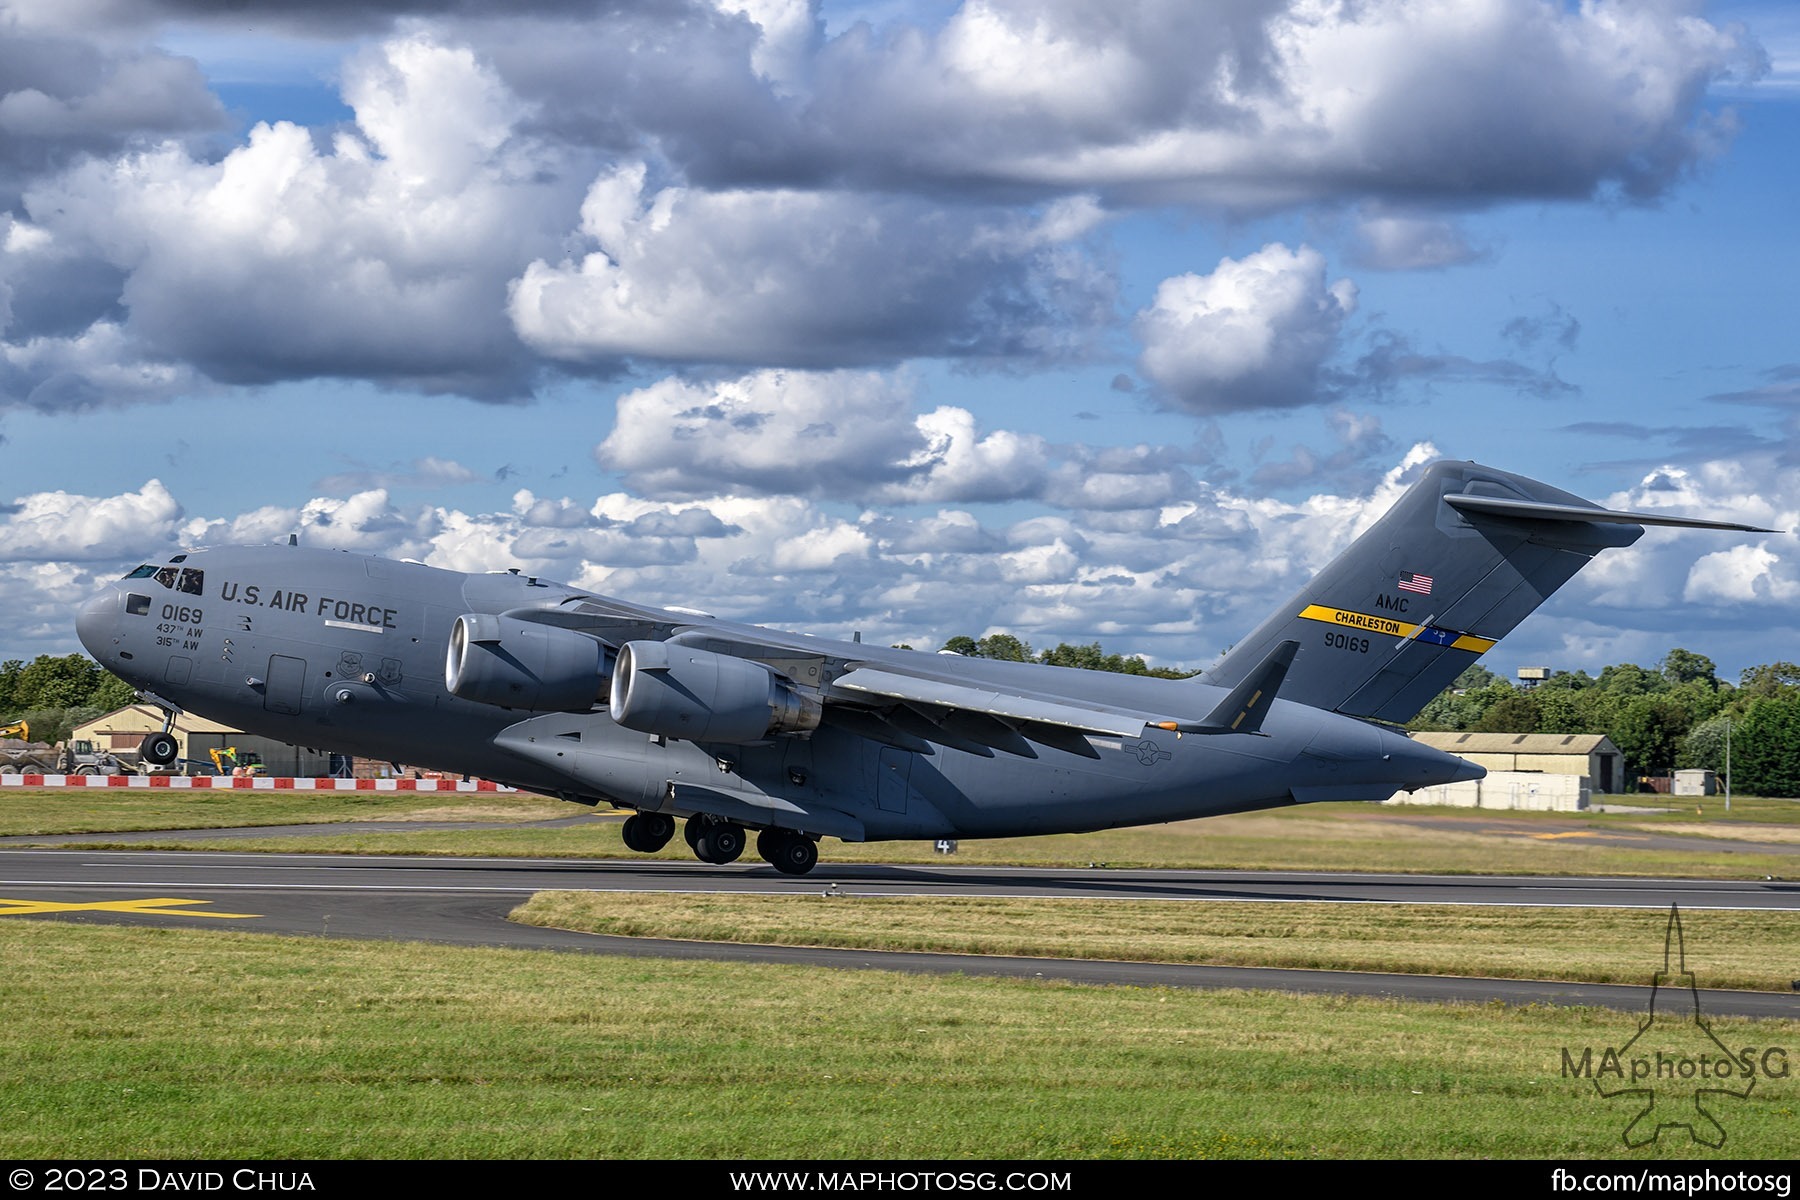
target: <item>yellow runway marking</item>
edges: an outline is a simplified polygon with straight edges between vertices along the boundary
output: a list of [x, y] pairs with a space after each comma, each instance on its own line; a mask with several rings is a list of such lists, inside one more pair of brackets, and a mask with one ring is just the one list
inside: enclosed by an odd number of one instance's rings
[[168, 898], [160, 898], [76, 903], [0, 898], [0, 916], [89, 911], [233, 919], [254, 918], [262, 914], [253, 914], [184, 910], [173, 907], [213, 903], [211, 901]]
[[1580, 838], [1596, 836], [1592, 831], [1571, 831], [1569, 832], [1547, 833], [1536, 833], [1527, 835], [1533, 839], [1545, 840], [1552, 840], [1570, 838]]

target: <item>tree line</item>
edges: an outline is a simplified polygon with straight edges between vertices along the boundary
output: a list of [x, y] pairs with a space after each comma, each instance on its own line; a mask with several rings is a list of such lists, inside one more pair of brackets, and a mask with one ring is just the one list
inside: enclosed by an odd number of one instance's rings
[[1743, 670], [1736, 686], [1719, 678], [1711, 658], [1680, 648], [1671, 650], [1653, 669], [1629, 663], [1605, 667], [1596, 677], [1584, 671], [1560, 672], [1530, 688], [1517, 687], [1476, 663], [1408, 723], [1411, 730], [1573, 734], [1606, 734], [1625, 756], [1628, 777], [1666, 774], [1674, 769], [1709, 768], [1724, 775], [1729, 728], [1732, 786], [1741, 793], [1771, 796], [1800, 796], [1800, 666], [1783, 660]]
[[1000, 633], [977, 639], [964, 635], [951, 637], [941, 649], [970, 657], [1039, 664], [1163, 678], [1187, 678], [1199, 672], [1149, 666], [1141, 656], [1124, 656], [1117, 653], [1106, 654], [1098, 641], [1084, 645], [1061, 643], [1051, 650], [1034, 651], [1029, 644], [1010, 634]]
[[17, 658], [0, 663], [0, 725], [23, 720], [29, 724], [32, 740], [51, 743], [66, 741], [74, 727], [132, 702], [135, 689], [84, 655], [72, 654], [60, 657], [41, 655], [28, 664]]

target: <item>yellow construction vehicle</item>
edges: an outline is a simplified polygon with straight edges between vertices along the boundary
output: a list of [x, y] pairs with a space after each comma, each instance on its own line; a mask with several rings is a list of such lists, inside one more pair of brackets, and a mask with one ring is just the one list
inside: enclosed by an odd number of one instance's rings
[[260, 760], [260, 756], [247, 752], [241, 759], [235, 747], [225, 747], [220, 749], [213, 749], [209, 752], [218, 774], [233, 776], [257, 776], [265, 773], [265, 768]]
[[9, 724], [0, 725], [0, 738], [16, 737], [23, 741], [29, 742], [31, 738], [29, 724], [23, 720]]

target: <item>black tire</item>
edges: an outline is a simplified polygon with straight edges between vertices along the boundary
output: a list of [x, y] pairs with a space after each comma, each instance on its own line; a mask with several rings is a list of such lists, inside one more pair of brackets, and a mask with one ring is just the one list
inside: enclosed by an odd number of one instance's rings
[[665, 814], [655, 813], [637, 813], [626, 818], [622, 830], [622, 838], [627, 848], [640, 853], [655, 853], [667, 845], [674, 832], [674, 820]]
[[780, 838], [773, 855], [764, 852], [762, 856], [781, 873], [794, 876], [801, 876], [810, 872], [817, 863], [818, 855], [817, 844], [810, 838], [800, 833], [789, 833]]
[[703, 861], [716, 865], [726, 865], [740, 857], [744, 850], [747, 839], [746, 832], [742, 827], [729, 822], [707, 824], [699, 838], [699, 843], [695, 848], [696, 854]]
[[172, 734], [165, 732], [154, 732], [144, 738], [140, 750], [143, 761], [159, 766], [165, 766], [175, 761], [179, 752], [178, 740]]
[[76, 769], [75, 774], [82, 776], [96, 776], [99, 772], [95, 766], [83, 766]]
[[675, 820], [668, 815], [661, 813], [640, 813], [636, 816], [639, 826], [639, 839], [645, 852], [653, 853], [664, 848], [672, 838], [675, 832]]
[[704, 817], [695, 816], [687, 819], [683, 830], [684, 838], [690, 849], [699, 852], [699, 840], [705, 828], [706, 823]]

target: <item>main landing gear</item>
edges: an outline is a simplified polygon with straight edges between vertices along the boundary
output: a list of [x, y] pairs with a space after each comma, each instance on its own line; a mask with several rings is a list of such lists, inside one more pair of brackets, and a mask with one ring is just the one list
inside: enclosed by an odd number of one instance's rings
[[666, 814], [656, 813], [638, 813], [627, 818], [623, 824], [622, 838], [628, 849], [645, 853], [653, 853], [660, 850], [672, 839], [675, 829], [674, 819]]
[[818, 857], [817, 844], [804, 834], [792, 831], [773, 829], [760, 832], [757, 839], [757, 852], [762, 858], [784, 874], [799, 876], [807, 874], [816, 864]]
[[[699, 860], [714, 865], [726, 865], [739, 859], [747, 846], [748, 830], [734, 822], [697, 815], [686, 820], [683, 829], [684, 838]], [[813, 839], [797, 831], [770, 829], [756, 835], [756, 853], [782, 873], [797, 876], [809, 873], [818, 861], [817, 844]], [[626, 818], [621, 831], [626, 848], [643, 853], [659, 852], [673, 838], [675, 819], [663, 813], [636, 813]]]

